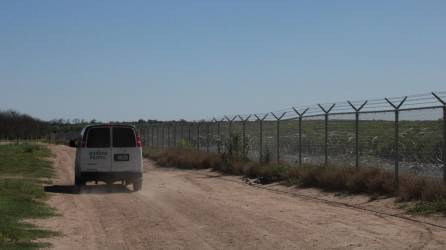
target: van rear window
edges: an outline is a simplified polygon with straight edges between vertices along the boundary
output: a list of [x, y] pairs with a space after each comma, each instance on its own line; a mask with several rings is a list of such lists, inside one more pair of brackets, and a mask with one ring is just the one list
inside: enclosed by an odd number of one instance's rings
[[113, 147], [136, 147], [136, 139], [134, 131], [132, 128], [120, 127], [114, 127], [113, 130]]
[[87, 147], [90, 148], [103, 148], [110, 147], [110, 129], [105, 127], [106, 128], [93, 128], [89, 129], [87, 137]]

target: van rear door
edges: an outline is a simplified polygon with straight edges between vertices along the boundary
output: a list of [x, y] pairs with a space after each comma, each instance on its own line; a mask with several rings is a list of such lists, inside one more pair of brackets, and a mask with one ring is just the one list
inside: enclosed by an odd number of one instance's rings
[[82, 171], [91, 172], [107, 172], [111, 171], [111, 132], [109, 127], [96, 127], [88, 128], [86, 132], [86, 141], [85, 145], [82, 149], [81, 158], [82, 166]]
[[112, 128], [112, 153], [113, 157], [112, 162], [112, 172], [121, 172], [125, 171], [134, 172], [141, 172], [141, 159], [142, 161], [141, 148], [137, 146], [136, 135], [134, 128], [130, 127], [122, 126], [116, 126]]

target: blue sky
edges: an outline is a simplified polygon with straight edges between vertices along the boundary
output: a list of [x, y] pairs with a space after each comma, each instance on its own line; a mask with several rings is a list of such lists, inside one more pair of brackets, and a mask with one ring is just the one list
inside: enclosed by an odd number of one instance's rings
[[43, 119], [64, 118], [78, 118], [103, 120], [168, 119], [200, 119], [225, 114], [262, 112], [323, 102], [405, 95], [446, 89], [446, 1], [195, 1], [8, 1], [0, 0], [0, 109], [14, 109]]

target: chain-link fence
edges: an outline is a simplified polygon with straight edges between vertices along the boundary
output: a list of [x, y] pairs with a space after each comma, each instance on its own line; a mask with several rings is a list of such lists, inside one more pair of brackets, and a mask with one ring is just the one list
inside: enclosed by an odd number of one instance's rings
[[388, 98], [363, 101], [351, 101], [287, 109], [269, 113], [218, 117], [212, 119], [190, 122], [174, 122], [143, 125], [139, 129], [146, 146], [160, 148], [187, 147], [206, 152], [233, 154], [250, 160], [266, 162], [270, 161], [285, 162], [298, 166], [305, 164], [333, 166], [377, 167], [393, 170], [397, 181], [399, 174], [407, 172], [446, 179], [445, 157], [446, 153], [446, 91], [437, 93], [423, 94], [394, 98]]

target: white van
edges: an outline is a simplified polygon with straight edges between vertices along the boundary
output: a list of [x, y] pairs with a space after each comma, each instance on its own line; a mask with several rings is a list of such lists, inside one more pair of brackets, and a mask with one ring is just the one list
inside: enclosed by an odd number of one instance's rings
[[77, 143], [70, 141], [70, 146], [76, 147], [75, 172], [75, 186], [84, 186], [89, 181], [102, 181], [108, 184], [112, 184], [117, 181], [122, 181], [123, 185], [133, 184], [133, 190], [136, 191], [140, 190], [142, 186], [142, 155], [141, 140], [137, 135], [135, 127], [128, 125], [100, 124], [102, 125], [91, 125], [84, 128]]

